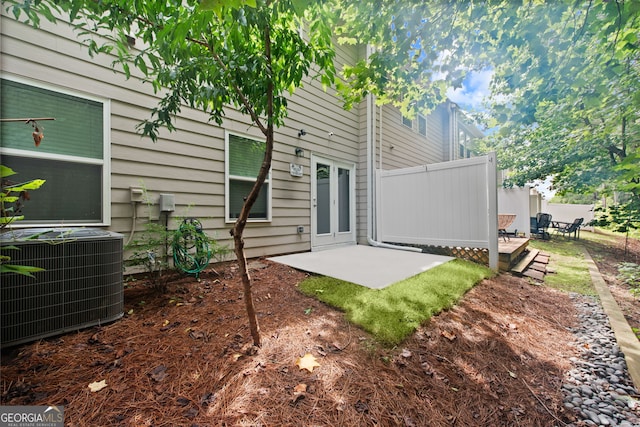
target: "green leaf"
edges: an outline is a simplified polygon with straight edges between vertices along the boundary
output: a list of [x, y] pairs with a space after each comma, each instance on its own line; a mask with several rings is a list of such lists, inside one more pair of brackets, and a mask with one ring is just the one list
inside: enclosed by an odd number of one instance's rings
[[3, 191], [20, 192], [30, 190], [35, 190], [40, 188], [46, 181], [41, 179], [34, 179], [34, 180], [19, 184], [11, 185], [3, 187]]
[[20, 215], [18, 216], [0, 217], [0, 225], [5, 225], [11, 223], [15, 221], [19, 221], [24, 219], [24, 215]]
[[14, 273], [34, 278], [36, 277], [32, 273], [43, 271], [45, 270], [42, 268], [30, 266], [13, 265], [9, 264], [0, 264], [0, 273]]
[[10, 168], [3, 165], [0, 165], [0, 178], [5, 178], [16, 174], [17, 173]]
[[291, 2], [294, 10], [297, 15], [302, 17], [305, 11], [313, 2], [312, 0], [292, 0]]

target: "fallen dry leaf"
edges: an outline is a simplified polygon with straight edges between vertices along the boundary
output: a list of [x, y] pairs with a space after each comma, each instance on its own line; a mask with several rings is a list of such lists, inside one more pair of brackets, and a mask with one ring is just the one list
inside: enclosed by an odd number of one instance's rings
[[305, 356], [297, 359], [296, 364], [301, 370], [306, 368], [309, 372], [313, 372], [313, 368], [321, 366], [316, 360], [314, 356], [312, 354], [308, 353]]
[[91, 392], [97, 392], [107, 387], [107, 385], [106, 380], [101, 380], [101, 381], [90, 383], [88, 386]]
[[346, 346], [341, 345], [338, 343], [334, 341], [331, 345], [338, 351], [343, 351]]
[[195, 339], [202, 339], [206, 338], [206, 337], [205, 333], [201, 331], [197, 331], [191, 330], [189, 333], [190, 338]]
[[166, 378], [167, 374], [166, 372], [167, 368], [163, 365], [159, 365], [150, 372], [152, 373], [149, 374], [154, 381], [159, 382], [163, 381]]
[[452, 341], [456, 339], [456, 335], [453, 333], [446, 331], [442, 331], [441, 334], [443, 336], [449, 340], [450, 341]]
[[307, 390], [307, 385], [303, 383], [301, 383], [296, 386], [295, 386], [293, 390], [294, 392], [294, 396], [291, 400], [290, 402], [293, 406], [294, 405], [300, 400], [305, 398], [305, 394]]

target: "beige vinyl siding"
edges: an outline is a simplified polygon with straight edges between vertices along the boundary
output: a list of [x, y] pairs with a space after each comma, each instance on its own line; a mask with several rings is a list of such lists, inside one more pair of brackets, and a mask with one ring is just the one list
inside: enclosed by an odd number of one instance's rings
[[[417, 123], [415, 119], [413, 130], [403, 125], [401, 111], [389, 106], [385, 106], [382, 113], [382, 153], [383, 161], [382, 168], [386, 170], [413, 166], [444, 161], [443, 154], [443, 128], [446, 122], [441, 109], [437, 109], [427, 116], [427, 133], [426, 137], [418, 133]], [[380, 119], [378, 110], [377, 124], [378, 126], [377, 145], [379, 149], [379, 137]]]
[[[0, 46], [2, 50], [2, 72], [56, 87], [110, 100], [111, 116], [111, 224], [108, 228], [129, 237], [133, 213], [130, 201], [130, 186], [145, 186], [152, 206], [140, 203], [136, 208], [136, 230], [142, 230], [146, 221], [159, 215], [157, 203], [160, 193], [174, 194], [176, 205], [172, 218], [188, 216], [200, 218], [208, 234], [231, 246], [229, 231], [232, 224], [225, 222], [225, 131], [264, 140], [256, 126], [236, 110], [228, 109], [222, 127], [209, 123], [207, 114], [185, 107], [175, 122], [177, 133], [162, 129], [157, 143], [136, 133], [136, 126], [149, 117], [159, 100], [149, 84], [142, 84], [140, 76], [132, 67], [133, 78], [126, 80], [123, 73], [110, 68], [114, 58], [102, 54], [91, 58], [80, 42], [85, 36], [78, 36], [65, 24], [54, 25], [43, 19], [39, 30], [16, 22], [2, 10]], [[272, 221], [248, 223], [245, 234], [247, 255], [253, 257], [310, 250], [311, 246], [310, 232], [311, 210], [311, 154], [356, 164], [356, 228], [358, 242], [366, 243], [367, 223], [366, 104], [362, 103], [345, 112], [333, 88], [325, 89], [309, 77], [288, 101], [289, 113], [282, 128], [276, 130], [271, 176], [272, 196]], [[416, 125], [412, 131], [403, 125], [399, 110], [385, 105], [380, 116], [380, 107], [375, 107], [376, 167], [382, 154], [382, 169], [391, 169], [449, 160], [449, 119], [447, 106], [439, 106], [427, 119], [427, 137], [420, 135]], [[364, 54], [364, 49], [338, 46], [336, 64], [351, 63]], [[305, 171], [302, 177], [291, 177], [289, 170], [290, 163], [301, 165]], [[295, 157], [296, 146], [304, 150], [304, 157]], [[178, 223], [170, 218], [169, 226], [174, 229]], [[304, 233], [297, 234], [297, 226], [304, 226]], [[304, 128], [306, 135], [298, 137], [299, 130]], [[382, 152], [378, 151], [382, 135]]]
[[[445, 161], [448, 159], [447, 129], [449, 125], [446, 106], [439, 106], [426, 117], [427, 123], [427, 133], [426, 137], [418, 133], [417, 116], [414, 120], [412, 129], [403, 124], [401, 111], [392, 106], [386, 105], [381, 108], [375, 106], [375, 168], [381, 168], [380, 160], [382, 156], [382, 169], [389, 170]], [[361, 138], [362, 149], [357, 176], [359, 192], [357, 196], [358, 241], [364, 244], [367, 240], [367, 207], [366, 188], [367, 184], [366, 145], [366, 104], [362, 103], [360, 107], [362, 109]]]
[[[136, 125], [150, 117], [150, 111], [159, 101], [149, 84], [142, 84], [138, 74], [127, 81], [122, 72], [114, 72], [110, 66], [114, 58], [102, 55], [91, 58], [80, 42], [85, 36], [78, 36], [65, 24], [54, 25], [43, 19], [39, 30], [13, 21], [3, 9], [1, 26], [2, 72], [54, 86], [111, 100], [111, 224], [108, 229], [130, 236], [133, 210], [129, 199], [131, 186], [145, 186], [152, 206], [140, 203], [136, 208], [136, 230], [141, 231], [149, 217], [156, 218], [158, 213], [157, 201], [160, 193], [175, 194], [176, 210], [171, 217], [190, 216], [199, 218], [208, 233], [228, 245], [232, 244], [228, 231], [231, 225], [224, 222], [224, 130], [263, 139], [257, 128], [238, 112], [230, 109], [221, 127], [207, 123], [207, 115], [185, 107], [176, 122], [177, 132], [161, 131], [158, 142], [154, 143], [136, 133]], [[277, 130], [272, 169], [272, 222], [249, 223], [245, 232], [247, 255], [251, 257], [310, 250], [310, 157], [312, 153], [353, 162], [358, 161], [360, 132], [358, 108], [346, 113], [333, 90], [324, 90], [316, 81], [309, 81], [289, 99], [289, 115], [283, 128]], [[304, 168], [304, 177], [290, 177], [289, 163], [301, 164]], [[356, 55], [354, 49], [339, 49], [339, 60], [351, 60]], [[304, 148], [304, 157], [295, 157], [295, 147]], [[306, 231], [301, 236], [296, 230], [300, 224]], [[298, 139], [299, 129], [305, 129], [306, 135]], [[169, 219], [170, 228], [176, 228], [175, 220]], [[329, 139], [328, 132], [334, 132], [335, 136]]]

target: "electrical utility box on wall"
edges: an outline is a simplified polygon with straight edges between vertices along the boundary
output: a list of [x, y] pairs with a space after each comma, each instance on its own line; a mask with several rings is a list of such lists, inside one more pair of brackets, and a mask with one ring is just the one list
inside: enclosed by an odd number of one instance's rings
[[172, 194], [166, 194], [162, 193], [164, 194], [160, 194], [159, 203], [161, 212], [171, 212], [175, 211], [175, 196]]
[[0, 235], [0, 243], [4, 246], [14, 246], [19, 249], [11, 250], [12, 264], [39, 267], [45, 270], [32, 273], [35, 278], [13, 273], [3, 274], [0, 289], [0, 344], [3, 348], [113, 321], [123, 316], [123, 236], [106, 230], [87, 228], [57, 228], [48, 230], [32, 229], [9, 231]]

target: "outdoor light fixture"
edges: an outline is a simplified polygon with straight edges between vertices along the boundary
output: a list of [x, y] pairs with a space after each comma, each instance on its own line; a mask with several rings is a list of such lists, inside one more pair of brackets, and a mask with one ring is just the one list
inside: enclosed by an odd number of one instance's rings
[[295, 148], [295, 153], [296, 157], [303, 157], [304, 155], [304, 150], [302, 148], [298, 147]]
[[306, 135], [306, 131], [303, 129], [301, 129], [298, 133], [298, 137], [300, 137]]

